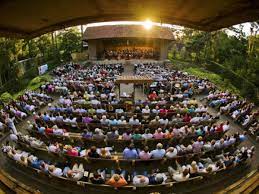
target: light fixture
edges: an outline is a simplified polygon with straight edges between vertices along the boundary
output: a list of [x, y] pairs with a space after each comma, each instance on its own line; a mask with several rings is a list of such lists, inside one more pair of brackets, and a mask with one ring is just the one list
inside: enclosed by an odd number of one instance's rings
[[143, 25], [145, 29], [150, 30], [152, 28], [152, 24], [153, 25], [151, 20], [147, 19], [143, 24]]

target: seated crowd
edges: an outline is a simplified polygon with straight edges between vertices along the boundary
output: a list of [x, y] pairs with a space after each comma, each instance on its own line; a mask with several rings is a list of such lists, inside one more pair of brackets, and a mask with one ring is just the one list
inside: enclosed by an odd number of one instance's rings
[[76, 181], [91, 182], [94, 184], [106, 184], [118, 188], [123, 186], [130, 185], [137, 187], [141, 187], [149, 185], [164, 184], [173, 181], [177, 182], [186, 181], [191, 177], [202, 176], [233, 167], [244, 162], [253, 156], [254, 148], [243, 147], [230, 152], [221, 154], [211, 158], [200, 158], [191, 162], [190, 164], [186, 163], [179, 164], [176, 159], [175, 167], [171, 166], [168, 167], [168, 172], [162, 172], [158, 169], [154, 169], [150, 174], [146, 171], [140, 172], [135, 171], [131, 173], [121, 169], [100, 169], [94, 172], [85, 171], [83, 164], [73, 164], [68, 162], [64, 163], [51, 163], [41, 159], [34, 155], [25, 151], [19, 150], [7, 145], [6, 145], [1, 148], [10, 158], [25, 166], [28, 166], [36, 170], [38, 170], [55, 177], [62, 177]]
[[1, 102], [2, 108], [0, 111], [0, 132], [3, 133], [3, 132], [8, 130], [9, 128], [11, 133], [17, 134], [17, 130], [15, 125], [26, 118], [29, 114], [30, 115], [42, 106], [47, 104], [52, 101], [52, 98], [44, 93], [40, 93], [31, 91], [26, 91], [25, 93], [20, 96], [19, 96], [17, 100], [13, 100], [8, 104]]
[[45, 149], [50, 152], [63, 154], [71, 156], [75, 156], [97, 158], [111, 158], [134, 159], [140, 159], [147, 160], [152, 158], [155, 159], [160, 159], [164, 157], [168, 158], [168, 159], [187, 154], [207, 152], [224, 149], [229, 147], [234, 144], [239, 142], [244, 141], [245, 137], [244, 135], [235, 134], [230, 136], [226, 135], [219, 139], [215, 139], [204, 141], [203, 140], [202, 136], [198, 136], [197, 141], [192, 141], [185, 145], [180, 143], [174, 146], [167, 144], [157, 143], [155, 150], [150, 150], [148, 146], [145, 146], [143, 149], [135, 147], [133, 143], [126, 147], [121, 154], [112, 147], [97, 148], [94, 146], [88, 149], [86, 147], [69, 145], [69, 144], [64, 145], [58, 142], [54, 143], [44, 142], [34, 137], [19, 134], [18, 139], [23, 142], [30, 145], [32, 147]]
[[[123, 73], [124, 69], [122, 64], [93, 64], [87, 67], [71, 63], [55, 69], [54, 73], [56, 77], [52, 81], [41, 86], [41, 93], [33, 92], [27, 92], [1, 112], [4, 117], [5, 112], [15, 117], [7, 116], [13, 123], [16, 116], [16, 110], [23, 110], [25, 115], [21, 114], [21, 118], [26, 117], [28, 112], [34, 112], [34, 121], [29, 124], [28, 130], [30, 136], [15, 132], [16, 136], [12, 139], [17, 145], [12, 147], [8, 142], [2, 147], [2, 151], [11, 159], [26, 167], [36, 171], [40, 171], [49, 176], [64, 178], [69, 180], [95, 184], [105, 184], [117, 188], [124, 186], [140, 187], [186, 181], [196, 177], [212, 176], [221, 171], [234, 168], [249, 161], [254, 154], [254, 147], [237, 147], [241, 141], [246, 140], [246, 133], [225, 134], [231, 129], [228, 121], [217, 121], [220, 115], [210, 114], [207, 106], [202, 104], [195, 98], [195, 94], [203, 92], [208, 94], [207, 99], [209, 107], [219, 107], [221, 113], [228, 114], [238, 122], [245, 127], [250, 127], [248, 131], [258, 134], [258, 123], [256, 119], [259, 113], [252, 113], [253, 105], [228, 92], [220, 92], [215, 90], [215, 86], [207, 80], [198, 78], [183, 72], [171, 70], [167, 67], [150, 63], [142, 64], [135, 64], [135, 75], [148, 75], [154, 79], [154, 83], [149, 87], [147, 98], [143, 100], [138, 99], [125, 100], [118, 98], [115, 81], [117, 77]], [[117, 165], [122, 161], [130, 161], [133, 167], [137, 161], [142, 163], [159, 161], [160, 168], [146, 169], [125, 169], [108, 167], [105, 161], [114, 161]], [[111, 57], [122, 55], [129, 57], [140, 56], [137, 51], [133, 52], [126, 52], [120, 53], [108, 52]], [[62, 93], [55, 104], [50, 104], [52, 98], [44, 93]], [[35, 113], [36, 109], [44, 104], [48, 104], [47, 111]], [[102, 168], [88, 168], [97, 161], [102, 161]], [[116, 148], [118, 144], [123, 145], [122, 149]], [[149, 147], [151, 141], [156, 143]], [[89, 142], [96, 143], [90, 146]], [[27, 150], [33, 150], [32, 154]], [[38, 153], [44, 153], [41, 157]]]
[[259, 140], [259, 124], [258, 120], [259, 116], [259, 110], [255, 111], [253, 110], [255, 106], [254, 104], [249, 102], [245, 99], [242, 99], [228, 91], [223, 92], [216, 90], [218, 91], [210, 92], [209, 94], [206, 98], [208, 102], [209, 106], [215, 107], [219, 108], [221, 114], [225, 114], [230, 116], [233, 120], [239, 124], [246, 130], [256, 138], [256, 140]]

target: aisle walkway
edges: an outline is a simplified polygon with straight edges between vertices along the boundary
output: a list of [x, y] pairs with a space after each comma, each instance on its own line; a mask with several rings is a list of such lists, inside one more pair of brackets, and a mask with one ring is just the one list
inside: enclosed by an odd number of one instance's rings
[[[120, 95], [122, 95], [125, 91], [127, 95], [128, 94], [129, 94], [133, 92], [134, 90], [134, 84], [121, 84], [120, 87]], [[134, 66], [133, 66], [127, 62], [124, 65], [124, 73], [123, 71], [122, 76], [125, 76], [134, 75]]]
[[[126, 62], [124, 66], [124, 72], [121, 74], [124, 76], [130, 75], [134, 75], [134, 65], [131, 61], [131, 63], [127, 61]], [[122, 92], [126, 92], [127, 94], [133, 92], [134, 88], [134, 84], [121, 84], [121, 95], [122, 93]], [[146, 95], [142, 93], [144, 92], [143, 91], [141, 87], [135, 87], [135, 100], [138, 99], [142, 99], [140, 100], [146, 99]]]

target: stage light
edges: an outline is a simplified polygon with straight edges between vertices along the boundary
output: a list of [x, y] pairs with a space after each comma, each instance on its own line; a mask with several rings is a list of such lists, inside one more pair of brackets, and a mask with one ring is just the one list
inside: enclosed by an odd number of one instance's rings
[[143, 24], [145, 29], [150, 30], [152, 28], [152, 24], [153, 25], [151, 20], [147, 19], [144, 23], [145, 24]]

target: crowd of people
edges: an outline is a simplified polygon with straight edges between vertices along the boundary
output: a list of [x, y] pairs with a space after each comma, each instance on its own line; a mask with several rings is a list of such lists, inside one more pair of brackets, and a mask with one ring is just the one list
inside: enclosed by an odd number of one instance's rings
[[75, 181], [89, 181], [95, 184], [106, 184], [118, 188], [127, 185], [132, 185], [138, 187], [161, 184], [171, 181], [179, 182], [186, 181], [191, 177], [202, 176], [216, 172], [220, 170], [236, 166], [250, 159], [254, 153], [254, 148], [242, 147], [234, 151], [217, 155], [212, 158], [201, 158], [197, 161], [193, 160], [191, 163], [179, 164], [176, 159], [175, 167], [169, 166], [168, 169], [168, 173], [159, 171], [159, 169], [155, 169], [149, 174], [146, 170], [142, 173], [135, 171], [130, 174], [127, 170], [117, 169], [100, 169], [92, 173], [91, 176], [85, 176], [86, 172], [83, 165], [78, 163], [72, 164], [68, 162], [60, 163], [53, 163], [43, 160], [28, 152], [16, 149], [7, 144], [1, 148], [10, 158], [25, 166], [29, 166], [52, 176], [59, 177], [63, 177]]
[[247, 130], [252, 136], [254, 136], [257, 141], [259, 140], [259, 112], [258, 110], [254, 110], [255, 106], [254, 104], [249, 102], [245, 99], [242, 99], [228, 91], [222, 92], [224, 91], [220, 91], [216, 90], [218, 91], [210, 92], [206, 98], [209, 106], [215, 107], [219, 109], [221, 114], [223, 114], [227, 115], [236, 122], [241, 125], [243, 129]]
[[[254, 127], [258, 128], [257, 113], [252, 112], [254, 105], [228, 92], [221, 92], [216, 90], [214, 85], [207, 80], [198, 78], [183, 72], [172, 70], [165, 66], [150, 63], [134, 65], [136, 75], [148, 75], [154, 80], [149, 89], [146, 99], [123, 100], [117, 95], [116, 78], [124, 72], [123, 64], [115, 64], [94, 64], [87, 66], [71, 64], [56, 68], [54, 72], [55, 78], [50, 82], [45, 84], [40, 87], [41, 92], [28, 92], [21, 96], [15, 107], [22, 107], [25, 111], [34, 112], [34, 123], [29, 123], [28, 130], [31, 135], [25, 135], [15, 132], [16, 138], [12, 138], [17, 144], [17, 148], [6, 144], [2, 149], [10, 158], [21, 164], [41, 171], [52, 176], [66, 178], [70, 180], [88, 182], [95, 184], [107, 184], [116, 188], [128, 185], [139, 187], [176, 182], [187, 181], [193, 177], [210, 175], [221, 170], [230, 169], [244, 163], [254, 155], [254, 147], [245, 147], [237, 148], [238, 144], [246, 139], [246, 133], [242, 134], [237, 133], [230, 135], [225, 134], [231, 129], [228, 121], [218, 121], [219, 115], [209, 113], [209, 107], [219, 108], [220, 114], [227, 114], [238, 122], [244, 127], [258, 134]], [[56, 157], [66, 156], [75, 159], [85, 158], [89, 163], [88, 159], [97, 159], [116, 162], [125, 161], [138, 161], [142, 162], [160, 160], [171, 160], [166, 172], [162, 167], [151, 171], [147, 169], [141, 170], [119, 169], [107, 167], [104, 161], [102, 168], [90, 170], [79, 159], [76, 163], [62, 162], [55, 162], [22, 149], [29, 148], [46, 152], [45, 156], [53, 152]], [[208, 106], [202, 104], [194, 96], [198, 93], [205, 93]], [[61, 93], [55, 104], [51, 104], [52, 98], [45, 94]], [[47, 111], [43, 112], [36, 109], [44, 104], [48, 104]], [[82, 139], [88, 143], [92, 140], [97, 140], [94, 145], [80, 144]], [[124, 141], [128, 144], [120, 149], [115, 146]], [[185, 158], [188, 154], [193, 161], [177, 160], [181, 158]], [[13, 107], [8, 109], [11, 114], [17, 116]], [[148, 146], [151, 140], [156, 141], [154, 146]], [[127, 57], [135, 56], [134, 52], [130, 54], [125, 52]], [[21, 119], [27, 115], [20, 114]], [[164, 162], [160, 166], [169, 164]], [[199, 158], [194, 158], [195, 153]], [[211, 136], [218, 133], [218, 136]], [[69, 143], [64, 140], [69, 139]], [[142, 144], [138, 144], [141, 140]]]
[[138, 75], [147, 75], [153, 78], [155, 82], [151, 84], [150, 89], [152, 91], [158, 91], [162, 92], [164, 91], [168, 91], [172, 94], [181, 99], [183, 98], [190, 97], [196, 92], [201, 93], [201, 92], [205, 92], [206, 93], [215, 88], [215, 85], [205, 79], [200, 79], [192, 75], [187, 74], [189, 73], [173, 70], [168, 67], [164, 65], [159, 65], [155, 63], [138, 63], [140, 64], [135, 64], [135, 74]]
[[[202, 136], [198, 136], [197, 141], [192, 141], [186, 145], [180, 143], [174, 146], [167, 144], [158, 143], [154, 149], [150, 150], [148, 146], [146, 146], [142, 149], [137, 147], [132, 143], [123, 150], [122, 154], [118, 154], [120, 152], [112, 147], [97, 148], [96, 146], [91, 146], [91, 148], [87, 148], [82, 146], [77, 146], [68, 144], [54, 143], [44, 142], [34, 137], [27, 135], [23, 135], [19, 134], [18, 137], [19, 140], [35, 148], [40, 148], [45, 149], [50, 152], [68, 155], [71, 156], [75, 156], [95, 158], [112, 158], [133, 159], [137, 159], [148, 160], [152, 158], [155, 159], [161, 159], [164, 157], [171, 159], [180, 156], [193, 153], [204, 153], [217, 150], [222, 150], [231, 146], [246, 139], [244, 135], [237, 134], [228, 136], [226, 135], [220, 139], [215, 139], [204, 141]], [[160, 134], [159, 130], [154, 134], [155, 138]], [[158, 138], [163, 142], [163, 136]], [[142, 136], [139, 137], [142, 138]]]
[[17, 124], [22, 121], [34, 112], [38, 110], [41, 106], [45, 105], [52, 101], [51, 97], [44, 93], [40, 93], [32, 91], [26, 91], [26, 92], [17, 98], [17, 100], [12, 100], [10, 103], [6, 104], [2, 102], [1, 101], [2, 108], [0, 111], [0, 132], [3, 133], [6, 131], [11, 130], [9, 131], [13, 134], [17, 134], [16, 124]]

